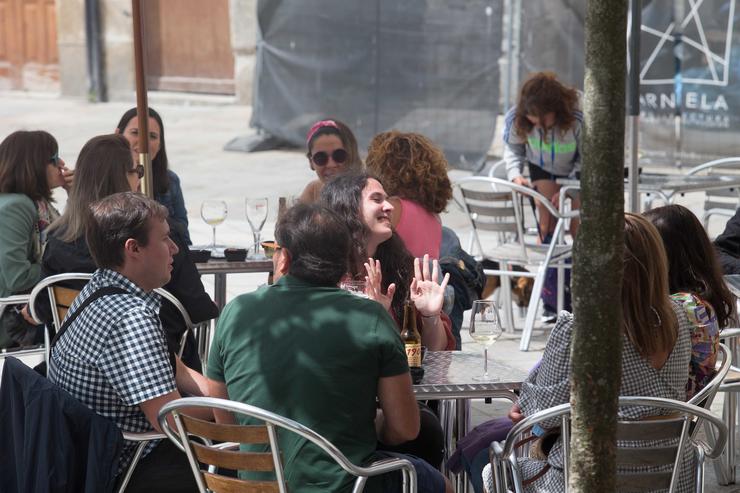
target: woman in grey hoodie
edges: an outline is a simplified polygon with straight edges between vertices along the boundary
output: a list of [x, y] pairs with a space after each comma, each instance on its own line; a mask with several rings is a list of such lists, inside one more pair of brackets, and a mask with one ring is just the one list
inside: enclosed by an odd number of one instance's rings
[[[506, 114], [503, 139], [507, 174], [508, 179], [519, 185], [530, 186], [553, 202], [557, 208], [558, 204], [560, 185], [554, 181], [558, 178], [576, 177], [580, 169], [580, 143], [583, 115], [579, 108], [579, 95], [577, 90], [561, 84], [553, 72], [538, 72], [530, 76], [521, 89], [517, 104]], [[555, 222], [545, 208], [538, 203], [540, 230], [543, 242], [554, 229]], [[529, 180], [522, 175], [525, 163], [529, 170]], [[574, 234], [578, 224], [574, 221], [570, 227]], [[573, 205], [577, 209], [580, 204], [576, 198]]]

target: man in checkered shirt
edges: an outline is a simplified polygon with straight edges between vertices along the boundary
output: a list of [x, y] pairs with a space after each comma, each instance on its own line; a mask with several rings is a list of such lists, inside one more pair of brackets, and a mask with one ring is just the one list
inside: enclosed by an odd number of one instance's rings
[[[157, 415], [164, 404], [180, 397], [179, 389], [193, 395], [205, 395], [207, 381], [203, 376], [187, 367], [173, 355], [169, 355], [159, 318], [160, 296], [152, 291], [169, 282], [176, 247], [169, 236], [166, 208], [140, 194], [128, 192], [112, 195], [93, 204], [86, 228], [86, 239], [98, 269], [68, 311], [72, 315], [84, 300], [103, 287], [120, 287], [127, 293], [101, 296], [84, 308], [52, 349], [49, 368], [49, 378], [99, 414], [113, 420], [123, 431], [140, 432], [159, 430]], [[169, 440], [154, 441], [148, 445], [126, 491], [198, 491], [185, 455], [176, 449]], [[127, 441], [119, 463], [119, 473], [131, 462], [135, 444]]]

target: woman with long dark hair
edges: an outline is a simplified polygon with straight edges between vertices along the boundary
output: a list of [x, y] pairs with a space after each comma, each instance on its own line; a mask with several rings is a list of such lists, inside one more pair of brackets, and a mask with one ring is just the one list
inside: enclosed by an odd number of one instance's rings
[[711, 243], [703, 227], [697, 217], [686, 207], [674, 204], [650, 210], [642, 214], [656, 227], [662, 238], [667, 254], [669, 270], [669, 287], [673, 300], [681, 304], [692, 326], [692, 354], [689, 378], [686, 389], [688, 399], [698, 392], [710, 381], [714, 374], [721, 329], [728, 326], [734, 317], [734, 298], [723, 281], [721, 268]]
[[442, 310], [444, 288], [449, 278], [448, 274], [439, 284], [439, 265], [435, 259], [430, 272], [428, 255], [423, 259], [415, 258], [409, 253], [400, 237], [393, 230], [390, 219], [393, 209], [380, 182], [368, 174], [347, 173], [333, 179], [324, 186], [321, 195], [322, 201], [345, 218], [352, 234], [352, 251], [348, 275], [353, 278], [366, 278], [368, 296], [384, 305], [399, 324], [403, 319], [403, 304], [408, 297], [413, 301], [418, 313], [417, 320], [423, 344], [430, 350], [455, 349], [455, 341], [450, 328], [452, 323]]
[[[177, 174], [169, 168], [165, 139], [164, 125], [161, 116], [150, 106], [148, 127], [149, 135], [149, 153], [151, 157], [153, 181], [154, 198], [168, 209], [170, 218], [174, 220], [180, 229], [186, 240], [187, 244], [191, 244], [188, 228], [187, 209], [186, 211], [180, 180]], [[123, 114], [116, 127], [115, 133], [123, 135], [129, 143], [133, 151], [139, 152], [138, 118], [136, 108], [131, 108]]]
[[[85, 239], [85, 229], [91, 218], [89, 211], [90, 204], [115, 193], [138, 190], [144, 167], [134, 162], [128, 141], [120, 135], [112, 134], [94, 137], [85, 144], [80, 152], [76, 165], [77, 175], [64, 214], [49, 227], [49, 240], [42, 260], [42, 278], [57, 274], [72, 272], [94, 272], [96, 268]], [[184, 237], [177, 229], [171, 227], [170, 236], [180, 250], [174, 256], [171, 280], [163, 287], [177, 297], [187, 310], [192, 322], [197, 323], [218, 316], [218, 309], [205, 291], [196, 268], [189, 256]], [[165, 301], [160, 310], [160, 316], [168, 345], [173, 354], [177, 352], [185, 326], [179, 311], [170, 303]], [[189, 335], [182, 361], [188, 366], [200, 372], [201, 365], [193, 337]], [[45, 297], [41, 297], [36, 310], [47, 324], [51, 319], [50, 307]]]

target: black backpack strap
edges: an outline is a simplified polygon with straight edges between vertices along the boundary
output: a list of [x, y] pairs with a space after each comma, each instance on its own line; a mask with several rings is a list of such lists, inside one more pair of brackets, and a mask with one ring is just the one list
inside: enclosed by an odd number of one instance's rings
[[126, 294], [130, 292], [122, 288], [113, 286], [107, 286], [99, 289], [94, 292], [83, 301], [72, 314], [67, 316], [51, 343], [50, 351], [53, 348], [59, 339], [69, 327], [87, 306], [99, 298], [110, 295], [119, 294]]

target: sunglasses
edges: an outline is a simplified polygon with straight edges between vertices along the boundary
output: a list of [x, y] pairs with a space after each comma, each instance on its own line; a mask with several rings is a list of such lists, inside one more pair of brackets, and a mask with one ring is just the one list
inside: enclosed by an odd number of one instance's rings
[[136, 173], [140, 179], [144, 177], [145, 169], [143, 165], [139, 164], [134, 168], [128, 171], [128, 173]]
[[344, 164], [348, 158], [348, 154], [346, 150], [342, 149], [335, 149], [331, 154], [331, 155], [324, 151], [320, 151], [315, 153], [311, 156], [311, 159], [314, 164], [318, 166], [323, 166], [327, 164], [330, 156], [332, 160], [338, 164]]
[[60, 159], [57, 151], [50, 159], [49, 162], [55, 166], [56, 167], [60, 167]]

